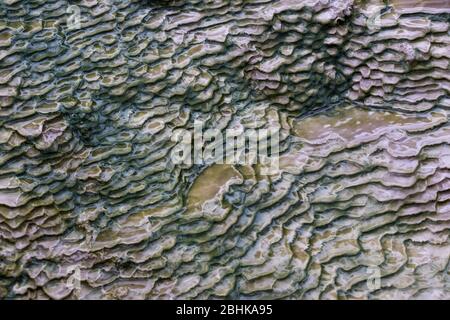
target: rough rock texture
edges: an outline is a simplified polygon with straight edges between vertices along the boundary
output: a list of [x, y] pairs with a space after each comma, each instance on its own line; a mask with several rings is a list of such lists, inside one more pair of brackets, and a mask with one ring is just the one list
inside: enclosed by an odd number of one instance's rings
[[[82, 0], [0, 0], [0, 299], [95, 299], [260, 298], [311, 299], [450, 298], [450, 142], [449, 1], [364, 1], [342, 0]], [[171, 163], [172, 135], [179, 128], [193, 131], [194, 119], [205, 121], [207, 128], [280, 128], [280, 173], [269, 176], [260, 175], [261, 166], [203, 165], [178, 165]], [[68, 28], [68, 5], [80, 7], [81, 28]], [[369, 285], [374, 272], [381, 276], [380, 286]]]

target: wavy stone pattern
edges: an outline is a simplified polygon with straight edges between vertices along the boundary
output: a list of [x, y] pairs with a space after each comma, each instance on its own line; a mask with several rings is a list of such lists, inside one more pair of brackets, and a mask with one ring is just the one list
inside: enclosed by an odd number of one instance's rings
[[[1, 0], [0, 5], [0, 299], [226, 299], [325, 299], [450, 298], [450, 147], [449, 1], [393, 1], [386, 7], [382, 1], [324, 0], [172, 0], [161, 1], [101, 0]], [[192, 131], [194, 120], [203, 120], [208, 128], [280, 128], [281, 150], [279, 174], [261, 176], [261, 166], [203, 165], [176, 165], [169, 159], [174, 131], [181, 128]], [[81, 13], [81, 29], [67, 27], [68, 5], [78, 5]], [[369, 286], [373, 270], [380, 272], [380, 286]]]

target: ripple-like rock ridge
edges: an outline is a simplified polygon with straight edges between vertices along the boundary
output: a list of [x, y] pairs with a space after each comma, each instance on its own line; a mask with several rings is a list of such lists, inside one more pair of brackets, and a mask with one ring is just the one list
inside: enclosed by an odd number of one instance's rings
[[[450, 71], [450, 5], [448, 1], [366, 0], [78, 0], [1, 0], [0, 9], [0, 299], [450, 299]], [[170, 155], [177, 143], [172, 138], [180, 129], [194, 133], [196, 121], [201, 121], [206, 129], [278, 129], [280, 137], [279, 171], [270, 175], [263, 174], [261, 165], [175, 163]]]

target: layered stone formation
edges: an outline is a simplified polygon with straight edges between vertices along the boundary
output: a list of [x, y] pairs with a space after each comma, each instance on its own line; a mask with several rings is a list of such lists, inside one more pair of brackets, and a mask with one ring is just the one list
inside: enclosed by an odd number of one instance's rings
[[[227, 299], [324, 299], [449, 298], [450, 223], [449, 30], [449, 1], [412, 1], [292, 0], [168, 0], [164, 1], [102, 0], [1, 0], [0, 5], [0, 299]], [[218, 164], [174, 164], [169, 155], [175, 144], [171, 138], [177, 129], [193, 131], [195, 119], [203, 121], [207, 128], [280, 128], [280, 170], [276, 175], [261, 175], [261, 166]], [[75, 10], [80, 9], [80, 25], [72, 27]]]

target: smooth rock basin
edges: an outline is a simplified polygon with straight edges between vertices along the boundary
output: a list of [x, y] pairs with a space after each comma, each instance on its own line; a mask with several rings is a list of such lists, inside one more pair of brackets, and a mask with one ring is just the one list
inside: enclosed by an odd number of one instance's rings
[[[64, 0], [4, 0], [0, 2], [0, 299], [450, 299], [450, 68], [450, 1], [434, 0], [236, 0], [93, 0], [70, 1]], [[171, 155], [176, 145], [176, 132], [195, 133], [198, 120], [209, 130], [241, 129], [243, 135], [253, 130], [279, 130], [278, 169], [267, 174], [267, 163], [176, 163]]]

